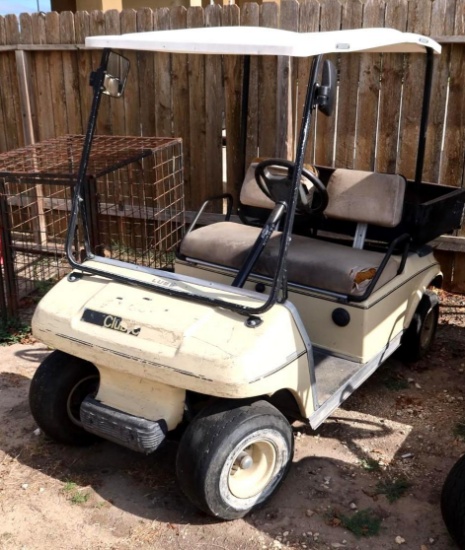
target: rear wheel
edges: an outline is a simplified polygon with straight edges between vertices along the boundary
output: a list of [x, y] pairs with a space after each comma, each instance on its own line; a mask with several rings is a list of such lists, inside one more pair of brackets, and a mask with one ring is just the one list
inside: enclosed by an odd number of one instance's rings
[[45, 359], [38, 368], [31, 382], [29, 400], [31, 412], [40, 429], [47, 435], [58, 442], [73, 445], [87, 445], [96, 440], [96, 436], [85, 431], [80, 421], [80, 405], [87, 395], [95, 396], [97, 392], [99, 383], [99, 374], [97, 368], [91, 363], [58, 350], [56, 350]]
[[465, 455], [463, 455], [452, 468], [447, 477], [444, 484], [441, 497], [441, 510], [444, 521], [450, 534], [458, 546], [463, 549], [465, 548]]
[[432, 291], [426, 290], [420, 302], [409, 326], [402, 338], [400, 350], [402, 356], [405, 360], [413, 362], [422, 359], [430, 349], [436, 333], [439, 316], [439, 301], [437, 296]]
[[228, 520], [243, 517], [253, 508], [267, 500], [278, 487], [289, 470], [293, 455], [293, 436], [291, 426], [282, 414], [268, 402], [258, 401], [251, 404], [236, 406], [226, 403], [209, 408], [201, 413], [188, 427], [180, 443], [177, 460], [177, 476], [182, 489], [193, 504], [210, 515]]

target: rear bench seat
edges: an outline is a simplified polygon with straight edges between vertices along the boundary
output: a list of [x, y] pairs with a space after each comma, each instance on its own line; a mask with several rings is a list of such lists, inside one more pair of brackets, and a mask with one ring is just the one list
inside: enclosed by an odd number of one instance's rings
[[[354, 296], [362, 296], [386, 255], [381, 252], [371, 251], [304, 236], [293, 235], [288, 254], [288, 282]], [[354, 221], [360, 224], [371, 224], [387, 227], [395, 227], [401, 219], [406, 180], [402, 176], [338, 169], [331, 174], [328, 184], [329, 203], [324, 215], [336, 219]], [[240, 269], [261, 228], [230, 222], [221, 222], [197, 229], [186, 235], [180, 246], [180, 254], [184, 259]], [[280, 232], [274, 232], [254, 268], [253, 272], [273, 278], [279, 251]], [[261, 192], [248, 170], [240, 200], [253, 200], [251, 206], [272, 207], [271, 201], [260, 196]], [[379, 288], [397, 275], [400, 264], [400, 257], [392, 255], [375, 287]]]

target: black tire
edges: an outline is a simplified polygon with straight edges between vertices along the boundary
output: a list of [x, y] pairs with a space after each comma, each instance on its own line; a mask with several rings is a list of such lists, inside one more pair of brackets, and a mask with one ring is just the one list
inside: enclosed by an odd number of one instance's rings
[[458, 460], [449, 473], [444, 483], [441, 496], [441, 510], [443, 519], [452, 538], [461, 549], [465, 549], [465, 455]]
[[431, 291], [427, 290], [422, 297], [409, 326], [402, 337], [400, 350], [401, 356], [405, 361], [414, 362], [420, 360], [427, 354], [431, 347], [434, 340], [437, 328], [439, 316], [439, 301], [437, 296]]
[[257, 401], [250, 404], [235, 404], [231, 402], [225, 402], [209, 407], [198, 415], [189, 425], [180, 442], [177, 457], [177, 477], [182, 490], [193, 504], [205, 512], [215, 517], [227, 520], [243, 517], [251, 510], [265, 501], [276, 491], [288, 472], [293, 458], [294, 445], [292, 429], [289, 423], [277, 409], [266, 401]]
[[80, 406], [84, 398], [88, 395], [95, 395], [97, 391], [99, 382], [99, 374], [97, 369], [93, 364], [58, 350], [49, 355], [39, 366], [31, 382], [29, 394], [29, 401], [31, 412], [40, 429], [48, 436], [58, 442], [71, 445], [82, 446], [90, 444], [98, 439], [96, 436], [85, 431], [80, 424], [79, 415]]

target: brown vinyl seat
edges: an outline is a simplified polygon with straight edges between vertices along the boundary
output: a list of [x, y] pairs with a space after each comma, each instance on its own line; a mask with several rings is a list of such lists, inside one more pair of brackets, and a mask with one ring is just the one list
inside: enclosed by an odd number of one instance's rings
[[[293, 283], [354, 296], [362, 296], [386, 255], [379, 252], [299, 235], [293, 235], [288, 252], [288, 280]], [[402, 176], [338, 169], [330, 175], [327, 187], [330, 201], [324, 215], [337, 219], [355, 221], [360, 224], [372, 224], [393, 228], [400, 222], [405, 190], [405, 180]], [[230, 222], [221, 222], [196, 229], [187, 235], [181, 243], [180, 252], [183, 257], [189, 260], [237, 269], [241, 267], [260, 232], [261, 228]], [[270, 277], [274, 275], [279, 252], [280, 232], [274, 232], [254, 268], [255, 273]], [[241, 198], [251, 201], [250, 197], [256, 197], [254, 204], [264, 208], [274, 206], [268, 198], [260, 196], [261, 190], [253, 188], [254, 179], [246, 178]], [[400, 266], [400, 257], [391, 255], [375, 287], [379, 288], [395, 276]]]

